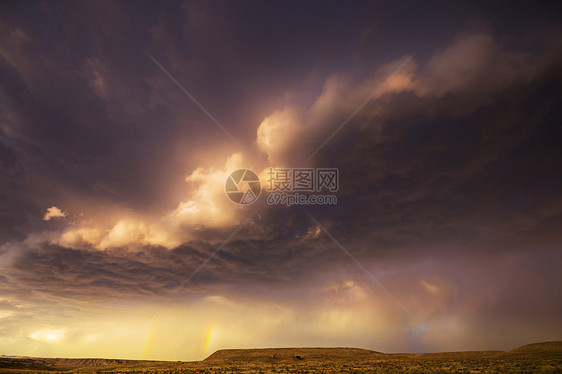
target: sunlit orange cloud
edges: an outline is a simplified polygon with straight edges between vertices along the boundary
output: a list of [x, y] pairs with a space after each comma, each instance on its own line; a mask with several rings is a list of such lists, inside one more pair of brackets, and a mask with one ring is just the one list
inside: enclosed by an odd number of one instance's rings
[[175, 208], [162, 216], [152, 217], [128, 211], [121, 212], [117, 209], [96, 219], [96, 218], [70, 226], [56, 238], [50, 241], [69, 247], [90, 247], [102, 250], [114, 247], [127, 247], [131, 248], [150, 245], [172, 248], [189, 239], [192, 232], [202, 228], [217, 228], [235, 225], [238, 221], [239, 208], [228, 200], [224, 191], [224, 184], [228, 175], [233, 171], [244, 166], [244, 156], [240, 153], [233, 153], [226, 161], [221, 168], [198, 168], [185, 178], [189, 190], [188, 198], [179, 202]]
[[308, 108], [294, 103], [290, 103], [266, 117], [257, 127], [256, 147], [267, 156], [269, 163], [275, 166], [301, 166], [308, 156], [349, 114], [354, 112], [367, 100], [377, 100], [385, 94], [406, 91], [423, 92], [423, 83], [416, 80], [416, 64], [408, 55], [381, 67], [368, 78], [357, 81], [349, 74], [335, 74], [330, 76], [325, 80], [322, 90]]
[[[517, 77], [529, 78], [539, 62], [530, 63], [528, 56], [524, 54], [507, 52], [489, 35], [481, 33], [460, 36], [446, 48], [433, 56], [425, 66], [420, 69], [412, 56], [405, 56], [380, 67], [370, 77], [358, 79], [349, 73], [333, 74], [325, 80], [321, 92], [308, 107], [295, 103], [288, 103], [281, 109], [273, 112], [260, 123], [257, 129], [256, 145], [259, 150], [267, 155], [269, 162], [277, 166], [293, 166], [306, 160], [309, 153], [328, 136], [341, 123], [367, 100], [371, 100], [371, 105], [361, 109], [362, 115], [373, 117], [385, 113], [385, 100], [378, 100], [390, 93], [410, 92], [419, 97], [431, 96], [440, 98], [443, 94], [476, 89], [474, 85], [487, 92], [493, 92]], [[482, 100], [486, 100], [486, 95], [482, 95]], [[494, 61], [493, 67], [488, 63]]]
[[48, 221], [54, 218], [63, 218], [67, 216], [67, 214], [66, 213], [61, 211], [58, 207], [54, 206], [51, 206], [53, 207], [48, 208], [43, 218], [44, 221]]
[[[432, 95], [440, 96], [445, 92], [469, 88], [471, 81], [463, 78], [465, 69], [470, 74], [479, 74], [488, 59], [496, 55], [500, 61], [499, 65], [506, 67], [488, 83], [494, 87], [513, 77], [517, 69], [509, 64], [520, 66], [523, 57], [515, 55], [515, 62], [509, 62], [512, 55], [506, 55], [491, 37], [481, 33], [459, 38], [446, 49], [432, 58], [424, 69], [419, 72], [415, 62], [411, 57], [405, 56], [382, 66], [368, 78], [357, 81], [349, 74], [334, 74], [326, 79], [321, 91], [309, 107], [288, 103], [281, 109], [273, 112], [256, 126], [255, 143], [257, 150], [267, 157], [267, 165], [255, 165], [241, 152], [234, 153], [226, 158], [217, 155], [221, 152], [213, 151], [213, 161], [223, 166], [196, 167], [185, 179], [187, 186], [187, 197], [180, 200], [174, 208], [162, 214], [132, 212], [115, 209], [109, 214], [102, 214], [102, 218], [94, 218], [87, 222], [79, 222], [69, 227], [54, 241], [69, 247], [91, 247], [104, 250], [113, 247], [133, 247], [152, 245], [172, 248], [189, 239], [194, 230], [205, 228], [219, 228], [233, 226], [239, 222], [240, 209], [227, 199], [224, 192], [224, 183], [229, 173], [237, 169], [252, 166], [256, 168], [263, 185], [267, 185], [269, 167], [297, 167], [313, 151], [316, 140], [325, 138], [334, 128], [333, 118], [344, 120], [340, 113], [351, 113], [368, 98], [375, 101], [387, 94], [409, 91], [419, 96]], [[384, 109], [384, 105], [372, 105], [369, 110], [373, 116]], [[62, 211], [53, 211], [44, 217], [64, 217]], [[443, 69], [452, 62], [459, 62], [460, 68]], [[469, 59], [462, 56], [471, 55]]]
[[237, 208], [226, 197], [224, 187], [225, 182], [229, 174], [234, 170], [245, 167], [244, 158], [242, 153], [235, 153], [228, 158], [222, 168], [214, 169], [197, 168], [192, 174], [186, 177], [186, 182], [188, 182], [192, 188], [190, 198], [179, 203], [177, 208], [164, 217], [164, 221], [167, 221], [176, 226], [181, 225], [189, 226], [220, 227], [234, 225], [237, 221], [236, 214]]
[[[334, 74], [326, 79], [321, 91], [309, 107], [290, 104], [266, 117], [256, 128], [256, 149], [267, 156], [267, 165], [257, 166], [262, 185], [266, 186], [268, 178], [267, 173], [270, 167], [290, 167], [311, 152], [308, 142], [319, 136], [324, 137], [335, 127], [330, 118], [339, 118], [337, 113], [351, 113], [367, 98], [377, 100], [387, 93], [411, 91], [421, 96], [431, 93], [438, 95], [447, 90], [455, 90], [470, 83], [459, 81], [454, 85], [444, 83], [439, 68], [464, 55], [468, 47], [481, 51], [470, 60], [462, 63], [472, 70], [478, 70], [487, 56], [502, 53], [487, 35], [474, 35], [457, 40], [447, 49], [433, 58], [426, 69], [418, 73], [415, 61], [407, 56], [382, 66], [369, 78], [356, 82], [350, 74]], [[229, 173], [239, 168], [247, 167], [251, 164], [241, 151], [222, 159], [222, 167], [197, 167], [185, 179], [188, 191], [187, 197], [178, 202], [176, 207], [160, 215], [114, 210], [109, 214], [102, 214], [102, 218], [91, 218], [89, 222], [79, 222], [69, 227], [54, 241], [69, 247], [91, 247], [103, 250], [113, 247], [132, 247], [154, 245], [172, 248], [189, 239], [193, 230], [233, 226], [238, 222], [240, 209], [228, 201], [224, 193], [224, 183]], [[381, 107], [375, 105], [370, 110], [377, 112]]]
[[[242, 152], [237, 152], [228, 157], [221, 167], [198, 167], [185, 178], [187, 185], [187, 198], [181, 200], [175, 208], [161, 215], [143, 214], [126, 210], [121, 212], [117, 207], [106, 213], [88, 214], [89, 220], [80, 220], [66, 229], [55, 239], [50, 241], [69, 247], [89, 247], [103, 250], [114, 247], [126, 247], [131, 248], [152, 245], [172, 248], [189, 239], [194, 230], [205, 228], [217, 228], [233, 226], [239, 222], [240, 208], [230, 202], [226, 197], [224, 191], [224, 183], [228, 175], [234, 170], [252, 165]], [[355, 83], [346, 75], [332, 76], [327, 79], [323, 89], [310, 108], [306, 109], [289, 105], [265, 118], [256, 128], [256, 143], [258, 150], [267, 156], [269, 165], [260, 167], [256, 165], [263, 187], [267, 183], [269, 167], [291, 166], [292, 155], [299, 153], [292, 151], [296, 142], [314, 131], [326, 132], [332, 124], [325, 119], [344, 106], [346, 111], [350, 110], [371, 93], [374, 88], [382, 85], [384, 76], [399, 64], [408, 61], [404, 58], [381, 67], [371, 79], [359, 84]], [[379, 97], [386, 92], [392, 92], [415, 89], [412, 77], [416, 64], [410, 63], [403, 71], [392, 78], [376, 96]]]

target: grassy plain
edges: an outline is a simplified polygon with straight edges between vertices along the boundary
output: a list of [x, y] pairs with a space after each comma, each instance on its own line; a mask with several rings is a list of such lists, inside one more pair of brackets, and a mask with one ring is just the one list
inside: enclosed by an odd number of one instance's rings
[[287, 348], [265, 349], [234, 349], [217, 351], [203, 361], [187, 362], [119, 360], [110, 359], [73, 359], [0, 356], [0, 372], [15, 373], [142, 373], [192, 374], [261, 373], [298, 373], [302, 374], [325, 373], [496, 373], [562, 373], [562, 341], [526, 345], [510, 351], [486, 351], [388, 354], [363, 349], [347, 348]]

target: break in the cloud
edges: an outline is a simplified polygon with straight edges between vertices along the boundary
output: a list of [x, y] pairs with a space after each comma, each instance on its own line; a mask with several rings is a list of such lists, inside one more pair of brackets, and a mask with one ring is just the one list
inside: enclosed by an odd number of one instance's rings
[[[0, 204], [0, 350], [8, 354], [183, 359], [201, 358], [218, 348], [269, 346], [357, 346], [385, 351], [418, 351], [468, 349], [506, 349], [532, 341], [559, 339], [561, 301], [558, 295], [562, 206], [560, 200], [560, 59], [556, 27], [547, 23], [538, 31], [522, 23], [493, 27], [466, 25], [452, 9], [440, 22], [418, 20], [384, 23], [377, 5], [335, 5], [334, 13], [319, 14], [316, 6], [285, 9], [251, 8], [262, 16], [252, 17], [247, 5], [198, 3], [150, 5], [150, 12], [123, 3], [47, 4], [22, 13], [21, 5], [5, 4], [1, 19]], [[250, 167], [259, 173], [271, 166], [312, 166], [340, 168], [338, 206], [308, 209], [412, 314], [408, 316], [355, 266], [300, 208], [267, 207], [263, 200], [245, 209], [230, 203], [224, 193], [224, 180], [233, 169]], [[147, 57], [148, 50], [255, 155], [253, 164]], [[242, 221], [243, 225], [224, 249], [199, 268]], [[146, 319], [187, 279], [189, 283], [150, 319]], [[490, 16], [494, 21], [507, 12], [520, 21], [522, 16], [511, 8]], [[331, 138], [331, 133], [360, 107], [352, 119]], [[388, 37], [406, 32], [413, 42]], [[523, 13], [528, 21], [543, 9]], [[327, 138], [330, 142], [308, 159]]]

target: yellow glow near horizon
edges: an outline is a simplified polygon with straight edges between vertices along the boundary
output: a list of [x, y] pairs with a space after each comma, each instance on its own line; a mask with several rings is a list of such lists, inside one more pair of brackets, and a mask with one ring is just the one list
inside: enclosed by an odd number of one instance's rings
[[[305, 307], [279, 302], [230, 298], [222, 295], [217, 295], [180, 300], [161, 309], [151, 320], [146, 320], [156, 308], [154, 304], [129, 302], [86, 313], [69, 314], [64, 316], [64, 327], [54, 326], [38, 321], [32, 326], [21, 328], [21, 335], [10, 340], [0, 341], [0, 350], [6, 354], [18, 354], [54, 357], [96, 357], [130, 359], [167, 360], [201, 360], [221, 348], [247, 348], [263, 346], [320, 345], [364, 345], [370, 338], [370, 332], [375, 331], [381, 339], [388, 338], [386, 325], [393, 318], [394, 308], [389, 316], [377, 306], [377, 300], [365, 298], [359, 285], [347, 281], [332, 286], [325, 284], [311, 290]], [[393, 308], [392, 304], [385, 303], [389, 308]], [[85, 304], [81, 310], [89, 308]]]
[[66, 332], [64, 329], [43, 329], [45, 330], [40, 330], [32, 332], [29, 337], [34, 340], [46, 343], [56, 343], [61, 340], [64, 336]]

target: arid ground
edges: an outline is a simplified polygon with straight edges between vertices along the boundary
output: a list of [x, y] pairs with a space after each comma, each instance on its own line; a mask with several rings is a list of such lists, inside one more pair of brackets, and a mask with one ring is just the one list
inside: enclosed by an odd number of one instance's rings
[[369, 350], [352, 348], [287, 348], [265, 349], [239, 349], [219, 350], [204, 360], [192, 362], [146, 361], [107, 359], [73, 359], [0, 356], [0, 372], [15, 373], [156, 373], [333, 373], [516, 373], [562, 373], [562, 341], [529, 344], [509, 351], [485, 351], [387, 354]]

